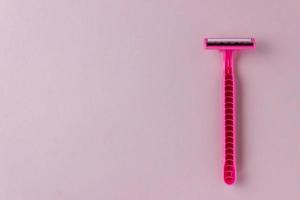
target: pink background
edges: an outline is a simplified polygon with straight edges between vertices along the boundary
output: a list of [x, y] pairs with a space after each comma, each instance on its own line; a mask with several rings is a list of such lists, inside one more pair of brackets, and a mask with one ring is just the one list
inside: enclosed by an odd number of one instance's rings
[[[299, 1], [187, 0], [97, 0], [0, 0], [0, 190], [0, 200], [195, 200], [204, 199], [211, 200], [300, 199], [300, 89], [300, 26]], [[257, 50], [245, 52], [239, 55], [237, 73], [239, 77], [239, 137], [238, 184], [231, 188], [223, 184], [221, 171], [220, 102], [221, 57], [217, 52], [203, 50], [202, 39], [207, 36], [254, 36], [257, 40]]]

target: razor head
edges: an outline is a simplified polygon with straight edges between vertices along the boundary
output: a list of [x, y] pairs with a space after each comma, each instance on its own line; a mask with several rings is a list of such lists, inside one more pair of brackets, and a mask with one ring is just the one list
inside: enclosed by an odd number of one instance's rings
[[227, 50], [235, 50], [248, 49], [255, 48], [255, 39], [253, 38], [205, 38], [204, 41], [204, 45], [206, 49], [210, 49]]

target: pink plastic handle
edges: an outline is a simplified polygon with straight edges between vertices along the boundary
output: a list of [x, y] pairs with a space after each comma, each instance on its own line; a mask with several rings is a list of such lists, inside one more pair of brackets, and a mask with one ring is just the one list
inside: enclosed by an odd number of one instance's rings
[[235, 127], [236, 123], [235, 110], [236, 100], [235, 96], [236, 90], [235, 85], [236, 87], [235, 81], [233, 63], [233, 54], [232, 50], [224, 50], [224, 71], [223, 90], [224, 96], [223, 94], [224, 114], [224, 153], [223, 174], [225, 183], [232, 185], [236, 180], [236, 153], [235, 148], [236, 144], [235, 143], [236, 139], [235, 137], [236, 133], [236, 129]]

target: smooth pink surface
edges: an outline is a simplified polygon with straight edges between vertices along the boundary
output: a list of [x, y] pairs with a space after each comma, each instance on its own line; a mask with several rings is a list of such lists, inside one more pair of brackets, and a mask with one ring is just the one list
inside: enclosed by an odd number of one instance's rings
[[[259, 0], [245, 1], [235, 0], [223, 1], [209, 0], [195, 1], [87, 0], [0, 0], [0, 7], [0, 134], [0, 200], [126, 200], [186, 200], [213, 199], [232, 200], [297, 199], [300, 195], [300, 89], [300, 46], [299, 1], [263, 1]], [[255, 51], [244, 52], [236, 59], [239, 92], [238, 169], [238, 183], [232, 188], [222, 182], [220, 122], [220, 70], [221, 58], [219, 52], [209, 52], [203, 49], [202, 43], [203, 37], [250, 36], [257, 38], [257, 47]]]

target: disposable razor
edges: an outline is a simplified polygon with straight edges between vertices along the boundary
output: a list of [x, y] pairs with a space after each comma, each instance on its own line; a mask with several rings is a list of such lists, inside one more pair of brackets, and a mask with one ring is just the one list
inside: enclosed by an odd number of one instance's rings
[[224, 60], [223, 65], [222, 97], [222, 106], [223, 110], [222, 114], [223, 120], [223, 125], [222, 132], [224, 140], [223, 142], [224, 146], [223, 151], [223, 174], [224, 180], [226, 184], [231, 185], [235, 183], [237, 179], [236, 152], [236, 124], [237, 120], [236, 111], [236, 78], [235, 80], [233, 57], [234, 53], [240, 50], [252, 49], [255, 48], [255, 38], [204, 38], [204, 45], [206, 49], [220, 50], [223, 55]]

